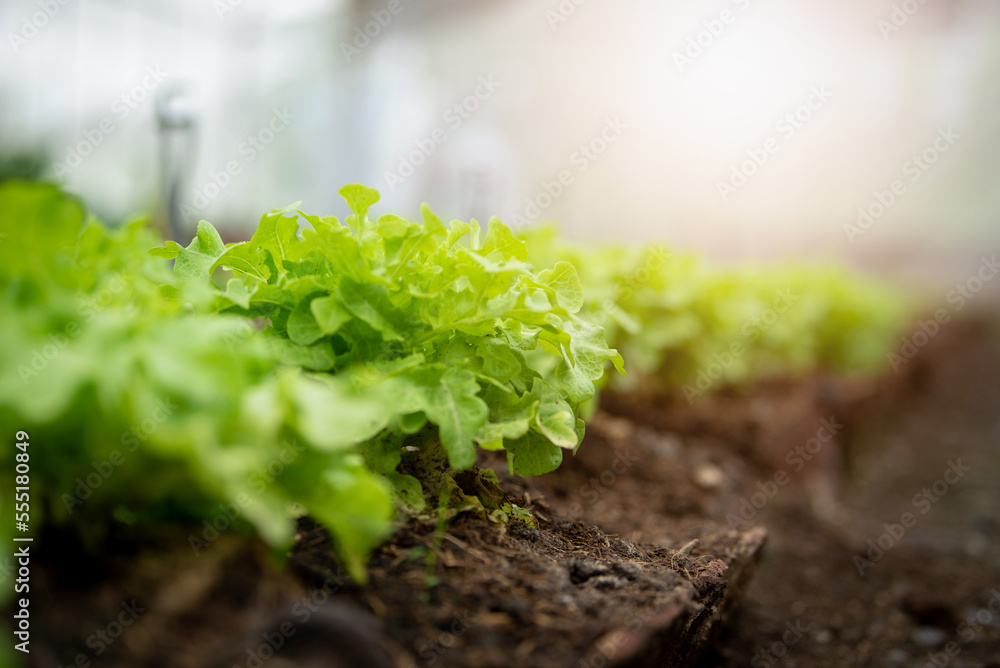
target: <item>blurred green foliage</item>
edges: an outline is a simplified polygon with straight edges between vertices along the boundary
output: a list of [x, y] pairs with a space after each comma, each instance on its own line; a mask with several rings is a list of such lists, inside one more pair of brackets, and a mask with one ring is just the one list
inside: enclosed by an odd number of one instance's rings
[[876, 372], [887, 367], [887, 353], [908, 325], [912, 307], [902, 293], [878, 281], [862, 277], [834, 264], [818, 265], [791, 263], [761, 266], [714, 267], [697, 256], [654, 244], [616, 245], [573, 244], [560, 237], [554, 227], [538, 226], [521, 232], [529, 247], [529, 262], [545, 264], [564, 259], [577, 267], [586, 298], [581, 314], [606, 328], [610, 344], [622, 352], [632, 372], [628, 378], [608, 377], [614, 388], [629, 389], [642, 382], [681, 387], [690, 398], [727, 385], [743, 384], [767, 376], [800, 374], [820, 369], [843, 374]]

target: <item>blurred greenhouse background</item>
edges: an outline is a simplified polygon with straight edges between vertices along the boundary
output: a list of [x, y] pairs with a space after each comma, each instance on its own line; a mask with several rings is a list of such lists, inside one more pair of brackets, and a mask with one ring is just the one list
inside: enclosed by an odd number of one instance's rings
[[148, 210], [164, 225], [172, 209], [189, 237], [198, 218], [210, 219], [233, 239], [248, 235], [262, 211], [300, 200], [308, 211], [343, 214], [336, 189], [345, 182], [364, 182], [383, 191], [381, 210], [415, 216], [420, 201], [429, 201], [442, 216], [485, 219], [494, 214], [517, 226], [539, 219], [557, 219], [575, 238], [605, 240], [660, 238], [722, 258], [765, 258], [789, 254], [839, 257], [943, 288], [967, 277], [1000, 246], [1000, 8], [996, 0], [848, 0], [836, 3], [742, 0], [685, 1], [519, 0], [497, 3], [474, 0], [177, 0], [157, 3], [134, 0], [8, 0], [0, 6], [5, 45], [0, 51], [0, 170], [58, 179], [110, 220]]

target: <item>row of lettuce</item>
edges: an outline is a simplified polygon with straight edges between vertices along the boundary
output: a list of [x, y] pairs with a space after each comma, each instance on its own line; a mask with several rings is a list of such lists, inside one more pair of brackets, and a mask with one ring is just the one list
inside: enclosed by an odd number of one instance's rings
[[819, 370], [845, 375], [877, 373], [885, 367], [887, 354], [908, 324], [915, 306], [897, 289], [850, 271], [834, 262], [723, 266], [708, 264], [701, 257], [656, 244], [612, 245], [573, 243], [560, 236], [553, 226], [539, 226], [523, 231], [532, 264], [543, 266], [555, 260], [568, 261], [578, 268], [586, 296], [580, 316], [601, 326], [629, 364], [629, 377], [605, 377], [603, 381], [614, 390], [628, 392], [673, 388], [691, 400], [726, 386], [743, 385], [767, 377], [795, 376]]
[[[0, 530], [4, 573], [8, 571], [15, 512], [28, 514], [30, 536], [45, 522], [74, 524], [96, 543], [109, 523], [181, 522], [194, 528], [188, 539], [195, 553], [210, 548], [221, 527], [251, 527], [275, 547], [290, 543], [295, 513], [309, 513], [329, 528], [340, 559], [352, 577], [363, 582], [367, 558], [398, 521], [442, 499], [451, 507], [478, 505], [458, 489], [449, 473], [473, 467], [478, 449], [503, 451], [515, 475], [548, 473], [580, 445], [587, 413], [604, 383], [628, 391], [620, 349], [638, 378], [668, 386], [707, 388], [699, 376], [726, 385], [770, 373], [797, 373], [811, 369], [876, 370], [906, 319], [900, 298], [885, 289], [833, 269], [722, 270], [652, 247], [600, 248], [569, 244], [545, 228], [514, 234], [498, 220], [443, 223], [425, 205], [419, 223], [391, 215], [368, 217], [379, 193], [356, 184], [340, 190], [352, 213], [342, 222], [289, 209], [266, 213], [250, 241], [227, 245], [205, 221], [188, 247], [163, 241], [141, 220], [111, 229], [89, 218], [83, 205], [51, 185], [7, 184], [0, 187], [0, 314], [5, 333], [0, 352], [0, 423], [5, 440]], [[29, 435], [30, 502], [15, 508], [13, 439], [18, 430]]]

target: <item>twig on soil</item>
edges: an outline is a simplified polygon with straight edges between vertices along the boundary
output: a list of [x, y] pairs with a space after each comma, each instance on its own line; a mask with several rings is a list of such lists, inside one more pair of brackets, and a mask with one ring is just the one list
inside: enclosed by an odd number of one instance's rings
[[683, 546], [677, 551], [678, 553], [686, 556], [690, 555], [691, 552], [700, 542], [698, 538], [695, 538]]

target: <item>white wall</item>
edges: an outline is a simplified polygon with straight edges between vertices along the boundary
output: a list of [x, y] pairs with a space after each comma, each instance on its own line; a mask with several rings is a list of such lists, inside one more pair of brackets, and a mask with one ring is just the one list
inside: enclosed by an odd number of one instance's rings
[[[167, 83], [186, 83], [199, 118], [198, 151], [186, 192], [190, 205], [230, 159], [240, 163], [241, 173], [190, 218], [205, 217], [236, 230], [249, 228], [263, 210], [301, 199], [310, 211], [342, 213], [334, 191], [346, 181], [364, 181], [383, 190], [385, 206], [413, 215], [420, 200], [429, 200], [445, 216], [515, 218], [565, 168], [573, 180], [541, 215], [559, 220], [576, 236], [606, 240], [661, 237], [723, 257], [768, 256], [790, 252], [841, 256], [915, 275], [961, 276], [979, 253], [1000, 251], [1000, 5], [990, 0], [926, 1], [900, 29], [884, 39], [877, 22], [891, 18], [892, 0], [806, 3], [797, 0], [623, 1], [522, 0], [504, 3], [453, 3], [400, 0], [400, 9], [365, 47], [345, 58], [344, 47], [390, 0], [348, 6], [346, 2], [245, 0], [220, 17], [209, 0], [148, 3], [126, 0], [71, 0], [16, 52], [7, 44], [0, 48], [0, 150], [48, 141], [58, 157], [111, 112], [112, 100], [133, 88], [150, 65], [170, 72]], [[159, 205], [158, 158], [153, 102], [145, 100], [65, 181], [112, 217]], [[896, 178], [905, 181], [906, 191], [870, 229], [850, 242], [844, 228]], [[902, 171], [905, 160], [933, 144], [937, 130], [949, 126], [961, 137], [916, 183]], [[725, 202], [717, 185], [772, 136], [780, 148]], [[274, 108], [287, 108], [295, 120], [250, 162], [240, 143], [267, 126]], [[726, 9], [733, 21], [681, 72], [674, 56]], [[584, 172], [578, 149], [617, 116], [628, 126]], [[437, 128], [445, 139], [401, 185], [386, 176]], [[790, 138], [775, 125], [808, 100], [815, 85], [833, 93]], [[0, 24], [6, 37], [40, 8], [36, 0], [9, 0], [0, 6]], [[459, 125], [447, 111], [491, 76], [498, 84]], [[566, 20], [551, 25], [559, 7], [576, 7]]]

